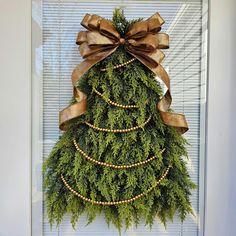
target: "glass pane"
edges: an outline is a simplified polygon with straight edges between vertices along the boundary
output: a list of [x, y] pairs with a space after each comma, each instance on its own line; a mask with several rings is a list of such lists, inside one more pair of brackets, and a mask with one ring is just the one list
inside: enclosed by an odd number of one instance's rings
[[123, 1], [90, 1], [68, 0], [32, 0], [32, 52], [33, 66], [32, 70], [33, 88], [32, 99], [33, 103], [32, 116], [33, 120], [32, 147], [32, 217], [33, 235], [82, 235], [119, 235], [113, 227], [107, 228], [106, 224], [102, 215], [91, 224], [86, 226], [85, 216], [82, 217], [75, 231], [71, 228], [69, 215], [65, 217], [62, 224], [58, 228], [54, 227], [50, 229], [43, 200], [42, 185], [42, 161], [47, 157], [61, 133], [58, 127], [58, 112], [67, 106], [72, 96], [71, 74], [76, 65], [82, 61], [75, 40], [78, 32], [83, 30], [80, 22], [86, 13], [97, 14], [107, 18], [111, 18], [114, 7], [121, 7], [125, 10], [125, 14], [128, 19], [141, 18], [147, 18], [158, 11], [165, 20], [162, 30], [170, 35], [170, 49], [164, 51], [166, 56], [162, 64], [170, 75], [173, 100], [172, 107], [176, 112], [185, 114], [189, 124], [189, 130], [185, 136], [190, 143], [188, 147], [189, 159], [187, 164], [191, 178], [199, 187], [192, 194], [191, 200], [195, 215], [189, 215], [183, 224], [176, 219], [165, 228], [157, 221], [151, 230], [141, 223], [138, 228], [133, 227], [127, 231], [123, 231], [121, 235], [154, 235], [191, 236], [202, 235], [203, 210], [204, 206], [203, 196], [204, 182], [205, 118], [206, 86], [207, 36], [207, 18], [208, 10], [207, 1], [197, 0], [189, 0], [135, 1], [131, 0]]

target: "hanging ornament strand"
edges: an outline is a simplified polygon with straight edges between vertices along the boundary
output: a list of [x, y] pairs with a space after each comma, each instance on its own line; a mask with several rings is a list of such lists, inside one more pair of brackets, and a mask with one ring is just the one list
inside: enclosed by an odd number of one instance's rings
[[145, 191], [131, 198], [125, 200], [117, 201], [99, 201], [93, 200], [82, 195], [72, 188], [65, 179], [63, 175], [61, 173], [61, 178], [63, 182], [67, 188], [68, 189], [74, 194], [83, 200], [87, 202], [89, 202], [96, 205], [117, 205], [130, 203], [140, 198], [145, 196], [146, 195], [150, 192], [161, 183], [161, 182], [167, 175], [171, 167], [172, 166], [169, 166], [164, 173], [156, 183]]
[[[119, 64], [116, 65], [111, 68], [113, 69], [117, 69], [125, 66], [131, 63], [137, 59], [135, 58], [133, 58], [123, 63]], [[109, 70], [107, 68], [103, 68], [99, 70], [102, 71], [104, 71], [102, 72]]]
[[152, 116], [149, 116], [149, 117], [145, 122], [140, 125], [133, 127], [125, 129], [113, 129], [101, 128], [94, 125], [88, 122], [83, 122], [87, 125], [91, 128], [92, 128], [98, 131], [108, 132], [117, 133], [121, 133], [130, 132], [136, 130], [140, 128], [142, 128], [150, 121]]
[[[157, 158], [156, 156], [151, 157], [144, 161], [142, 161], [135, 163], [127, 165], [116, 165], [109, 163], [98, 161], [96, 159], [92, 158], [89, 156], [80, 148], [75, 139], [74, 138], [73, 142], [76, 149], [78, 151], [88, 160], [98, 165], [104, 166], [106, 167], [110, 167], [116, 169], [127, 169], [140, 166], [148, 163], [153, 160]], [[160, 156], [165, 150], [165, 148], [160, 151]]]
[[93, 91], [98, 95], [103, 98], [106, 102], [114, 106], [126, 109], [134, 108], [138, 108], [140, 106], [136, 105], [125, 105], [117, 103], [109, 99], [106, 99], [104, 96], [104, 95], [94, 88], [93, 87]]

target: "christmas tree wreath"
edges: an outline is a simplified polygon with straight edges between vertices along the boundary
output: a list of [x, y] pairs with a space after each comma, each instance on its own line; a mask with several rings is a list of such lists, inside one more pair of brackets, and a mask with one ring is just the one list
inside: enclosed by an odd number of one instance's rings
[[[70, 105], [60, 112], [60, 129], [64, 131], [44, 164], [44, 187], [46, 195], [47, 214], [50, 224], [60, 224], [65, 213], [70, 213], [72, 226], [75, 225], [82, 213], [86, 213], [88, 222], [92, 222], [98, 214], [103, 213], [108, 224], [112, 223], [120, 230], [122, 226], [128, 227], [133, 224], [137, 225], [141, 220], [151, 226], [157, 216], [164, 225], [177, 214], [182, 221], [192, 211], [190, 200], [191, 191], [195, 186], [189, 176], [183, 157], [187, 157], [186, 140], [180, 135], [189, 130], [184, 115], [173, 113], [170, 109], [171, 99], [169, 76], [160, 64], [164, 57], [162, 50], [168, 48], [169, 39], [167, 34], [159, 32], [164, 21], [158, 13], [145, 20], [140, 19], [131, 21], [127, 21], [120, 9], [115, 9], [112, 21], [103, 18], [97, 15], [86, 14], [81, 23], [87, 30], [79, 32], [76, 42], [79, 46], [84, 61], [76, 67], [72, 74], [72, 80], [74, 95]], [[165, 84], [167, 91], [163, 94], [159, 81]]]

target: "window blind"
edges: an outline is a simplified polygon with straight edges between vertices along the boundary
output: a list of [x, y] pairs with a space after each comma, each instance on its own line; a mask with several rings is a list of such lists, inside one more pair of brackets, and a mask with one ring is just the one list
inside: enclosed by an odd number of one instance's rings
[[[158, 11], [165, 20], [162, 31], [168, 33], [170, 37], [170, 49], [164, 51], [166, 56], [163, 63], [170, 76], [173, 99], [172, 108], [177, 112], [185, 114], [189, 124], [189, 132], [185, 135], [190, 144], [188, 147], [189, 156], [188, 165], [189, 172], [192, 179], [198, 186], [196, 190], [192, 192], [191, 200], [195, 215], [189, 215], [184, 223], [179, 222], [176, 218], [172, 223], [168, 224], [166, 230], [157, 220], [150, 231], [143, 223], [137, 228], [133, 227], [127, 231], [122, 231], [122, 235], [142, 235], [195, 236], [200, 234], [201, 205], [204, 203], [200, 201], [200, 192], [201, 186], [200, 175], [201, 171], [200, 158], [205, 158], [201, 154], [204, 147], [204, 139], [201, 132], [205, 133], [202, 125], [205, 119], [204, 109], [206, 85], [205, 82], [205, 73], [203, 48], [206, 43], [202, 37], [205, 29], [203, 24], [204, 12], [202, 0], [164, 0], [156, 1], [152, 0], [142, 1], [133, 0], [119, 1], [118, 0], [96, 1], [62, 0], [41, 0], [42, 34], [42, 78], [43, 82], [42, 87], [42, 128], [43, 134], [42, 155], [44, 160], [47, 157], [58, 138], [60, 134], [58, 126], [58, 115], [60, 110], [67, 106], [72, 94], [72, 89], [70, 77], [72, 71], [76, 65], [82, 61], [75, 41], [77, 34], [83, 28], [79, 25], [85, 13], [92, 13], [100, 15], [107, 18], [111, 18], [114, 7], [121, 7], [125, 10], [125, 14], [128, 19], [139, 18], [147, 18]], [[59, 228], [53, 227], [51, 230], [47, 220], [45, 208], [43, 203], [43, 213], [42, 231], [44, 236], [58, 235], [62, 236], [77, 235], [83, 236], [92, 235], [100, 236], [101, 235], [118, 235], [118, 232], [112, 227], [108, 229], [102, 215], [95, 220], [91, 225], [85, 226], [85, 216], [82, 217], [76, 230], [72, 229], [69, 216], [66, 216]]]

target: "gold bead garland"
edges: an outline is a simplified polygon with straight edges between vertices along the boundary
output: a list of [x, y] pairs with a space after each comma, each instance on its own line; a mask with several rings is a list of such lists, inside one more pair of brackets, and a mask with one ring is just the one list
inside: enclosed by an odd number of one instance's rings
[[94, 88], [93, 87], [93, 91], [98, 95], [104, 99], [108, 103], [114, 106], [126, 109], [134, 108], [138, 108], [140, 106], [136, 105], [125, 105], [117, 103], [109, 99], [105, 99], [103, 95], [99, 91]]
[[87, 202], [89, 202], [96, 205], [115, 205], [126, 204], [134, 201], [146, 195], [150, 192], [161, 183], [161, 182], [167, 175], [171, 167], [172, 166], [169, 166], [164, 173], [156, 183], [145, 191], [129, 199], [118, 201], [99, 201], [93, 200], [82, 195], [72, 188], [67, 182], [62, 174], [61, 173], [61, 178], [63, 182], [67, 188], [68, 189], [77, 196], [83, 200]]
[[[116, 165], [109, 163], [107, 163], [99, 161], [96, 160], [87, 155], [79, 146], [76, 142], [75, 138], [73, 141], [74, 145], [75, 146], [77, 151], [78, 151], [88, 160], [94, 163], [102, 166], [109, 167], [116, 169], [127, 169], [140, 166], [148, 163], [153, 160], [157, 158], [158, 157], [154, 156], [144, 161], [141, 161], [133, 164], [125, 165]], [[165, 150], [165, 148], [161, 150], [160, 153], [161, 155]]]
[[[135, 58], [133, 58], [123, 63], [115, 65], [114, 67], [113, 65], [113, 69], [117, 69], [127, 65], [131, 63], [137, 59]], [[106, 71], [109, 69], [105, 68], [101, 68], [103, 69], [100, 69], [100, 71]]]
[[88, 122], [83, 122], [87, 125], [91, 128], [92, 128], [98, 131], [108, 132], [117, 133], [121, 133], [130, 132], [138, 129], [143, 127], [150, 121], [152, 116], [149, 116], [149, 117], [145, 122], [140, 125], [133, 127], [125, 129], [112, 129], [102, 128], [95, 126], [92, 124]]

